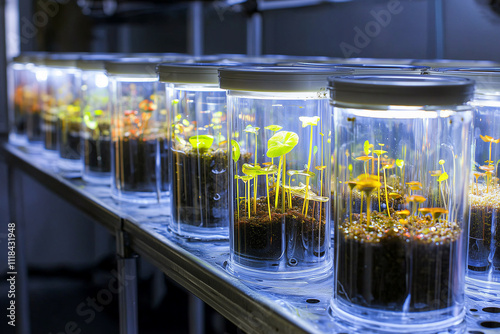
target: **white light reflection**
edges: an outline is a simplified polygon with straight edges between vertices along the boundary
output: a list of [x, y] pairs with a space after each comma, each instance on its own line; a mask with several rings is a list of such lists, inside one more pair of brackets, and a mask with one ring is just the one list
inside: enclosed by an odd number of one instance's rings
[[97, 73], [95, 77], [95, 83], [98, 88], [104, 88], [108, 86], [108, 78], [105, 74], [101, 73]]

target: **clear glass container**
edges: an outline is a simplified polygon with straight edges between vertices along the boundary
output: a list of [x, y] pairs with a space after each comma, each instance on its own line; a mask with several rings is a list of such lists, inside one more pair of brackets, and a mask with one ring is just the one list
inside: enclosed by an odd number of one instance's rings
[[108, 83], [108, 78], [104, 69], [105, 58], [113, 58], [111, 57], [97, 56], [84, 58], [78, 61], [77, 65], [81, 72], [81, 77], [82, 83], [81, 90], [82, 104], [81, 108], [82, 124], [82, 177], [86, 182], [97, 184], [111, 184], [111, 118]]
[[34, 79], [31, 90], [32, 94], [32, 101], [30, 110], [27, 114], [26, 123], [26, 129], [27, 139], [30, 144], [38, 150], [40, 150], [43, 146], [42, 121], [43, 97], [47, 87], [47, 70], [45, 66], [45, 59], [46, 55], [43, 53], [37, 53], [32, 55], [33, 65], [30, 69], [34, 72]]
[[172, 218], [169, 222], [169, 229], [174, 233], [184, 237], [207, 240], [227, 239], [229, 222], [228, 187], [229, 174], [227, 121], [226, 92], [220, 89], [218, 83], [218, 70], [222, 65], [218, 63], [185, 63], [183, 64], [161, 64], [158, 68], [160, 79], [166, 86], [167, 109], [169, 116], [169, 152], [170, 160], [169, 171], [171, 183], [171, 202]]
[[122, 201], [143, 204], [151, 204], [164, 201], [168, 192], [167, 181], [167, 153], [165, 149], [166, 129], [165, 115], [159, 114], [157, 106], [158, 102], [156, 94], [158, 81], [156, 71], [156, 65], [161, 59], [124, 59], [119, 61], [106, 62], [105, 66], [108, 77], [111, 103], [111, 189], [113, 198]]
[[386, 75], [382, 76], [356, 76], [330, 79], [335, 129], [334, 171], [332, 181], [335, 188], [335, 243], [334, 294], [331, 301], [332, 314], [356, 325], [396, 332], [433, 329], [455, 325], [462, 321], [464, 314], [464, 289], [466, 246], [468, 227], [468, 182], [470, 163], [472, 110], [468, 103], [473, 93], [473, 81], [468, 79], [411, 75], [402, 76]]
[[488, 68], [442, 68], [434, 70], [431, 74], [459, 76], [475, 80], [476, 84], [475, 94], [472, 103], [474, 107], [474, 128], [472, 142], [472, 158], [469, 194], [470, 208], [469, 223], [468, 263], [466, 275], [466, 293], [481, 298], [500, 300], [500, 186], [499, 182], [500, 172], [500, 67]]
[[430, 67], [420, 66], [401, 64], [388, 64], [360, 63], [346, 63], [324, 62], [319, 63], [303, 62], [299, 62], [295, 66], [319, 67], [323, 67], [344, 68], [353, 70], [355, 75], [360, 74], [372, 75], [383, 74], [394, 74], [398, 75], [405, 74], [421, 74]]
[[70, 54], [63, 56], [60, 55], [48, 57], [45, 61], [48, 70], [47, 85], [47, 94], [42, 115], [43, 120], [44, 146], [46, 150], [57, 152], [59, 158], [58, 165], [61, 170], [71, 172], [77, 172], [81, 170], [81, 151], [80, 134], [82, 118], [81, 117], [81, 106], [80, 93], [81, 85], [79, 71], [76, 66], [77, 55]]
[[240, 278], [263, 280], [269, 285], [282, 280], [296, 281], [321, 279], [330, 275], [332, 265], [330, 227], [331, 115], [329, 110], [326, 88], [328, 76], [350, 72], [316, 68], [282, 67], [246, 67], [220, 69], [220, 87], [227, 90], [228, 112], [230, 119], [229, 136], [231, 145], [230, 176], [230, 248], [229, 271]]
[[9, 67], [9, 109], [10, 119], [9, 142], [18, 145], [26, 144], [27, 140], [26, 133], [26, 121], [28, 112], [31, 110], [34, 98], [33, 85], [36, 79], [32, 70], [33, 66], [30, 57], [22, 54], [20, 56], [14, 57]]

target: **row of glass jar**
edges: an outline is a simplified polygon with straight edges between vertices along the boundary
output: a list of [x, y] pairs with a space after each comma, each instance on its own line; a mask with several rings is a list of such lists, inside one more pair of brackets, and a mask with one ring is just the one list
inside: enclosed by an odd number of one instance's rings
[[[206, 240], [230, 238], [229, 270], [238, 277], [265, 280], [312, 280], [332, 273], [331, 235], [335, 235], [335, 291], [331, 307], [340, 317], [398, 329], [408, 326], [450, 325], [463, 318], [465, 263], [471, 292], [499, 297], [498, 222], [499, 199], [498, 170], [499, 141], [498, 69], [438, 70], [434, 73], [475, 77], [478, 84], [474, 100], [476, 125], [471, 133], [472, 110], [467, 102], [472, 99], [472, 81], [436, 76], [400, 76], [407, 71], [422, 71], [426, 68], [382, 66], [397, 75], [377, 77], [372, 75], [330, 79], [331, 108], [326, 90], [327, 76], [380, 72], [382, 67], [372, 66], [261, 67], [244, 68], [230, 64], [162, 64], [158, 68], [160, 82], [167, 84], [163, 101], [152, 62], [136, 61], [106, 63], [107, 74], [111, 81], [111, 117], [105, 119], [105, 104], [81, 110], [84, 127], [82, 143], [88, 142], [85, 153], [97, 152], [95, 162], [109, 159], [109, 171], [93, 170], [100, 176], [111, 177], [113, 194], [117, 199], [145, 203], [170, 194], [172, 209], [171, 231], [185, 237]], [[469, 242], [467, 263], [465, 258], [467, 238]]]

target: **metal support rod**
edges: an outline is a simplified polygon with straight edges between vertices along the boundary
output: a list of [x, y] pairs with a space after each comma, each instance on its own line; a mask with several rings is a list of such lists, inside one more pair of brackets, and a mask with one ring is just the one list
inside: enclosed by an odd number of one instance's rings
[[247, 55], [256, 57], [262, 55], [262, 14], [258, 12], [254, 12], [247, 20]]
[[201, 56], [203, 53], [203, 45], [204, 41], [203, 30], [204, 23], [203, 16], [203, 1], [192, 1], [189, 6], [188, 13], [188, 43], [187, 50], [188, 48], [188, 53], [194, 56]]
[[126, 233], [118, 230], [116, 239], [117, 245], [117, 260], [119, 295], [119, 308], [120, 334], [138, 334], [138, 307], [137, 303], [138, 299], [137, 284], [137, 255], [131, 253], [128, 244], [128, 238]]
[[23, 211], [23, 191], [22, 176], [10, 163], [8, 166], [8, 178], [9, 214], [9, 223], [15, 223], [15, 265], [7, 271], [8, 277], [13, 276], [15, 280], [16, 295], [15, 299], [16, 319], [15, 325], [16, 334], [31, 334], [30, 323], [29, 295], [28, 286], [28, 280], [27, 263], [25, 253], [25, 231], [26, 231]]
[[436, 58], [441, 60], [444, 56], [444, 19], [443, 4], [442, 0], [436, 0], [434, 9], [435, 13], [434, 17], [435, 17], [436, 49]]
[[205, 321], [205, 317], [204, 302], [193, 294], [189, 294], [189, 334], [205, 334], [205, 327], [204, 325]]

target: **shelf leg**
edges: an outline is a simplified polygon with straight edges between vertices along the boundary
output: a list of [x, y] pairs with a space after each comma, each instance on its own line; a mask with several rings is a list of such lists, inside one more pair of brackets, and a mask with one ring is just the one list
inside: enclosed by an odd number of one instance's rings
[[189, 334], [205, 334], [205, 317], [204, 302], [193, 294], [189, 294]]
[[117, 261], [119, 285], [119, 304], [120, 334], [138, 334], [138, 307], [137, 303], [138, 299], [137, 286], [137, 255], [130, 252], [127, 242], [127, 234], [122, 231], [118, 231], [117, 236]]

